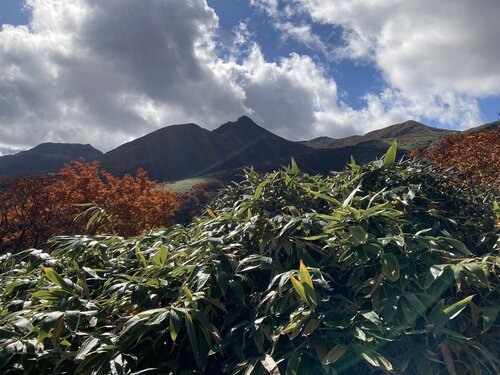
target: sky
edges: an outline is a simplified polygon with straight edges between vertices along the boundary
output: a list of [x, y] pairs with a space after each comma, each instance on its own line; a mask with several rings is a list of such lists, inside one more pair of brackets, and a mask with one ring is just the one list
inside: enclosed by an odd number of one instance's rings
[[292, 140], [310, 139], [318, 136], [343, 137], [366, 132], [411, 119], [441, 128], [464, 129], [498, 119], [500, 108], [500, 26], [500, 0], [147, 0], [0, 0], [0, 154], [7, 154], [46, 142], [89, 143], [103, 152], [167, 125], [193, 122], [210, 130], [246, 114], [268, 130]]

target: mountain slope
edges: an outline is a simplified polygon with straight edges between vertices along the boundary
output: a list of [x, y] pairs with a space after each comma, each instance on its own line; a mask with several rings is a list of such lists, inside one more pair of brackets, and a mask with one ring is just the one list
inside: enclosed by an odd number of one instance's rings
[[451, 132], [449, 130], [434, 128], [411, 120], [403, 123], [396, 124], [370, 132], [362, 136], [357, 135], [339, 139], [335, 139], [327, 137], [322, 137], [307, 141], [300, 142], [303, 144], [315, 148], [336, 148], [356, 145], [363, 142], [384, 140], [388, 145], [394, 139], [398, 140], [399, 149], [409, 150], [415, 148], [423, 147], [427, 146]]
[[57, 171], [67, 163], [78, 158], [82, 157], [87, 161], [93, 161], [103, 154], [100, 151], [88, 144], [47, 143], [43, 143], [31, 149], [14, 154], [0, 157], [0, 176], [9, 176], [14, 177], [28, 175], [33, 175]]
[[474, 132], [483, 131], [494, 130], [500, 127], [500, 120], [498, 120], [496, 121], [484, 124], [483, 125], [471, 128], [463, 132], [467, 133], [471, 133]]
[[[382, 156], [394, 138], [398, 139], [399, 154], [411, 149], [428, 146], [452, 131], [442, 129], [438, 129], [413, 121], [408, 121], [370, 132], [362, 136], [356, 135], [340, 139], [321, 137], [309, 141], [293, 142], [280, 137], [259, 126], [248, 117], [244, 116], [233, 122], [229, 122], [212, 131], [203, 128], [195, 124], [174, 125], [163, 128], [120, 146], [104, 155], [89, 145], [53, 144], [49, 143], [40, 145], [31, 150], [8, 156], [0, 157], [0, 175], [18, 176], [56, 171], [69, 161], [82, 156], [88, 161], [98, 158], [103, 168], [118, 176], [128, 173], [134, 174], [139, 167], [145, 169], [151, 178], [162, 181], [174, 181], [212, 174], [231, 176], [240, 173], [241, 167], [253, 165], [264, 172], [289, 163], [290, 157], [294, 157], [304, 171], [312, 173], [326, 173], [343, 168], [352, 154], [359, 163]], [[467, 130], [469, 132], [498, 127], [500, 122], [498, 121]]]
[[134, 173], [139, 168], [143, 168], [148, 171], [150, 177], [159, 180], [176, 180], [205, 174], [216, 171], [240, 167], [246, 165], [268, 161], [305, 153], [311, 151], [308, 147], [287, 140], [273, 134], [254, 123], [250, 118], [243, 116], [236, 121], [227, 123], [211, 132], [194, 124], [177, 125], [166, 127], [123, 145], [107, 153], [100, 158], [103, 168], [116, 175], [122, 175], [126, 173]]

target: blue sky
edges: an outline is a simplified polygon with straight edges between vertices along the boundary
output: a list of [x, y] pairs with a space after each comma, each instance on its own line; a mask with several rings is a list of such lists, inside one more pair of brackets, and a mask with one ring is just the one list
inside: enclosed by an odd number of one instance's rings
[[23, 11], [23, 2], [18, 0], [3, 0], [0, 4], [0, 24], [7, 24], [20, 25], [28, 23], [29, 12]]
[[[248, 0], [209, 0], [208, 4], [214, 8], [219, 18], [220, 26], [226, 33], [230, 33], [241, 22], [248, 22], [248, 27], [261, 47], [264, 55], [268, 60], [277, 60], [283, 56], [287, 56], [291, 53], [297, 53], [311, 56], [326, 69], [330, 77], [334, 78], [343, 92], [342, 97], [353, 107], [358, 109], [364, 106], [363, 96], [369, 91], [379, 91], [385, 86], [379, 71], [370, 64], [346, 60], [340, 61], [330, 61], [320, 50], [302, 44], [291, 38], [283, 39], [283, 35], [273, 26], [273, 21], [257, 8], [251, 5]], [[331, 45], [342, 43], [340, 39], [342, 28], [312, 22], [308, 17], [293, 17], [295, 23], [306, 22], [310, 24], [313, 32]]]
[[138, 0], [71, 0], [55, 2], [44, 0], [2, 0], [0, 4], [0, 141], [0, 153], [31, 147], [43, 141], [90, 143], [104, 151], [161, 127], [176, 123], [193, 122], [210, 129], [244, 114], [270, 130], [289, 139], [306, 139], [323, 135], [339, 137], [363, 133], [409, 119], [444, 128], [463, 129], [498, 119], [500, 108], [500, 52], [494, 47], [500, 38], [500, 3], [496, 0], [443, 0], [438, 3], [430, 0], [374, 0], [369, 2], [330, 0], [149, 0], [147, 8]]

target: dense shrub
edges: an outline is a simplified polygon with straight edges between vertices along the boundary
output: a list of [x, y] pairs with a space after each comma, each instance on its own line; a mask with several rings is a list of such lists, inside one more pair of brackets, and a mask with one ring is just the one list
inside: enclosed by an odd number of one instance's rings
[[410, 152], [410, 156], [415, 157], [423, 157], [430, 163], [443, 170], [451, 168], [458, 172], [463, 187], [478, 186], [485, 186], [491, 189], [496, 195], [500, 194], [500, 127], [495, 128], [497, 129], [465, 133], [457, 133], [451, 134], [429, 147]]
[[206, 207], [217, 195], [220, 190], [224, 187], [221, 182], [214, 180], [211, 180], [194, 185], [189, 191], [183, 192], [177, 192], [177, 196], [179, 204], [179, 209], [174, 213], [173, 221], [178, 224], [188, 224], [193, 221], [194, 217], [198, 216], [204, 212]]
[[128, 175], [122, 178], [117, 178], [99, 168], [98, 162], [86, 163], [79, 161], [74, 161], [55, 175], [13, 179], [0, 192], [0, 250], [16, 251], [23, 248], [44, 246], [48, 239], [56, 235], [110, 233], [115, 233], [125, 236], [137, 235], [155, 227], [163, 227], [171, 225], [174, 212], [178, 207], [177, 196], [170, 191], [163, 190], [153, 181], [149, 180], [144, 170], [138, 170], [135, 177]]
[[353, 162], [347, 170], [327, 179], [302, 174], [293, 162], [291, 168], [264, 175], [249, 170], [245, 180], [228, 188], [207, 213], [188, 227], [178, 226], [126, 240], [118, 237], [60, 237], [55, 240], [56, 248], [50, 255], [34, 250], [2, 258], [0, 265], [0, 372], [7, 374], [266, 374], [360, 374], [379, 373], [432, 374], [490, 374], [499, 372], [499, 327], [498, 236], [492, 204], [474, 196], [461, 196], [442, 173], [412, 160], [393, 165], [393, 148], [383, 161], [360, 167]]

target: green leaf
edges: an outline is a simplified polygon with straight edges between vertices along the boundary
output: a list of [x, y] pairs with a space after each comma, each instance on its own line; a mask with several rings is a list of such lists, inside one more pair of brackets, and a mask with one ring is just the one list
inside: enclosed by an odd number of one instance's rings
[[302, 284], [304, 288], [304, 292], [306, 297], [306, 301], [308, 305], [312, 307], [316, 307], [317, 305], [317, 301], [316, 297], [315, 290], [312, 288], [307, 284]]
[[221, 337], [219, 332], [217, 329], [204, 313], [201, 311], [197, 311], [193, 313], [195, 317], [199, 322], [201, 322], [203, 326], [207, 329], [216, 340], [218, 343], [221, 339]]
[[497, 319], [498, 309], [497, 307], [484, 307], [480, 310], [482, 310], [483, 326], [483, 332], [487, 331], [492, 327], [496, 320]]
[[241, 283], [234, 279], [228, 281], [229, 286], [238, 299], [244, 304], [245, 302], [245, 297], [243, 288], [241, 285]]
[[300, 375], [298, 372], [300, 366], [300, 362], [301, 358], [298, 352], [293, 352], [290, 356], [290, 357], [287, 364], [286, 375]]
[[386, 153], [383, 160], [383, 166], [386, 167], [390, 166], [391, 165], [395, 162], [397, 150], [397, 142], [395, 138], [392, 144]]
[[362, 341], [367, 341], [367, 338], [365, 332], [358, 327], [355, 327], [354, 331], [353, 336], [354, 337]]
[[[305, 265], [301, 259], [299, 269], [299, 278], [302, 289], [299, 286], [300, 292], [298, 291], [294, 280], [291, 280], [295, 288], [299, 294], [303, 292], [305, 299], [306, 303], [310, 306], [315, 307], [317, 304], [316, 294], [314, 288], [313, 282], [311, 277]], [[291, 278], [295, 279], [292, 274]]]
[[207, 207], [206, 210], [206, 211], [209, 215], [211, 218], [216, 219], [217, 217], [217, 216], [212, 209], [211, 209]]
[[299, 279], [302, 284], [306, 284], [310, 286], [311, 289], [313, 289], [313, 283], [310, 275], [303, 261], [301, 259], [299, 269]]
[[359, 170], [360, 166], [356, 164], [356, 162], [353, 156], [351, 154], [350, 159], [350, 163], [347, 165], [349, 165], [351, 169], [355, 170]]
[[51, 281], [58, 286], [63, 289], [67, 289], [67, 285], [61, 276], [52, 268], [50, 268], [42, 267], [42, 268], [44, 272], [50, 280]]
[[471, 295], [461, 300], [450, 306], [449, 306], [443, 310], [444, 314], [447, 316], [448, 320], [451, 320], [460, 314], [460, 313], [470, 302], [474, 296], [475, 295]]
[[347, 352], [348, 346], [341, 344], [337, 344], [333, 349], [329, 351], [323, 359], [323, 364], [325, 365], [329, 365], [334, 363], [344, 356], [345, 353]]
[[392, 363], [379, 353], [368, 347], [362, 345], [354, 344], [353, 347], [355, 350], [366, 362], [375, 367], [381, 368], [386, 371], [392, 371], [393, 369]]
[[160, 247], [155, 255], [152, 259], [153, 263], [160, 267], [163, 267], [166, 263], [168, 256], [168, 248], [165, 246], [160, 246]]
[[446, 237], [438, 237], [438, 239], [440, 239], [446, 242], [454, 248], [464, 255], [469, 256], [473, 255], [467, 248], [464, 243], [454, 238]]
[[191, 304], [193, 303], [193, 297], [192, 293], [188, 287], [186, 285], [184, 288], [183, 286], [183, 291], [185, 295]]
[[407, 324], [414, 324], [417, 316], [416, 312], [411, 306], [406, 299], [401, 298], [399, 301], [399, 305], [401, 310], [402, 310], [404, 316]]
[[444, 300], [440, 300], [432, 310], [429, 316], [429, 322], [436, 326], [442, 325], [448, 321], [451, 320], [457, 316], [465, 309], [475, 295], [471, 295], [443, 309], [444, 304]]
[[469, 272], [472, 276], [478, 280], [484, 285], [489, 288], [490, 286], [487, 275], [486, 274], [482, 266], [478, 264], [470, 263], [471, 264], [466, 264], [464, 265], [464, 269]]
[[402, 296], [409, 302], [411, 306], [421, 317], [426, 318], [426, 308], [420, 300], [415, 294], [406, 292]]
[[87, 357], [90, 352], [98, 346], [100, 342], [98, 338], [89, 337], [82, 345], [79, 350], [75, 358], [77, 360], [82, 360]]
[[338, 200], [328, 195], [318, 192], [313, 191], [308, 189], [308, 192], [316, 197], [326, 201], [332, 203], [338, 207], [342, 207], [342, 203]]
[[295, 290], [301, 299], [305, 302], [307, 301], [307, 299], [304, 288], [300, 281], [296, 279], [292, 274], [290, 277], [290, 279], [291, 281]]
[[303, 336], [307, 336], [314, 332], [318, 326], [320, 321], [316, 319], [312, 319], [310, 320], [309, 320], [307, 324], [306, 324], [302, 333]]
[[267, 180], [265, 180], [259, 184], [255, 190], [255, 192], [253, 198], [254, 199], [258, 199], [261, 195], [263, 191], [263, 190], [269, 181]]
[[315, 241], [321, 239], [327, 238], [330, 237], [329, 235], [325, 234], [320, 234], [322, 235], [318, 235], [306, 237], [302, 238], [307, 241]]
[[349, 227], [349, 233], [352, 238], [355, 245], [360, 245], [365, 243], [367, 239], [367, 234], [363, 227], [359, 226], [353, 226]]
[[382, 268], [382, 272], [388, 279], [392, 281], [396, 281], [399, 279], [400, 275], [400, 268], [399, 263], [396, 258], [393, 254], [384, 254], [381, 258]]
[[22, 285], [23, 284], [19, 281], [14, 281], [12, 282], [6, 286], [4, 290], [4, 294], [7, 295], [11, 294], [18, 286]]
[[33, 297], [40, 300], [57, 300], [60, 298], [59, 297], [50, 291], [43, 290], [39, 290], [33, 293], [32, 292], [32, 297]]
[[296, 328], [298, 325], [298, 323], [296, 322], [292, 322], [281, 330], [280, 333], [282, 335], [288, 334], [289, 333], [296, 329]]
[[173, 342], [175, 342], [178, 335], [179, 329], [180, 331], [181, 322], [180, 318], [176, 311], [172, 310], [170, 312], [169, 327], [170, 335]]
[[198, 349], [196, 333], [194, 327], [192, 319], [188, 311], [185, 311], [185, 321], [187, 329], [189, 339], [195, 358], [198, 367], [201, 367], [201, 359], [199, 349]]
[[291, 161], [291, 172], [295, 174], [298, 174], [300, 171], [296, 162], [292, 156]]

